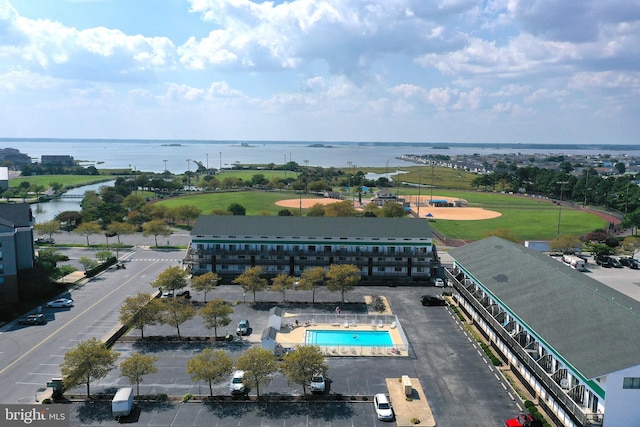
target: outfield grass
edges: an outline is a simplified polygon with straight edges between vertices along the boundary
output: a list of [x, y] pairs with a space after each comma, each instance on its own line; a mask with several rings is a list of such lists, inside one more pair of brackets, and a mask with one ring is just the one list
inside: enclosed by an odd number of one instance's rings
[[434, 195], [465, 199], [470, 207], [480, 207], [490, 210], [499, 212], [503, 215], [494, 219], [465, 221], [451, 220], [435, 220], [431, 222], [431, 227], [448, 238], [467, 240], [481, 240], [485, 234], [494, 230], [504, 229], [508, 230], [520, 240], [549, 240], [557, 237], [558, 229], [558, 221], [560, 217], [560, 234], [579, 236], [599, 228], [603, 228], [608, 224], [602, 218], [587, 212], [563, 206], [561, 213], [559, 206], [547, 200], [536, 199], [520, 196], [480, 192], [465, 192], [441, 190], [433, 193]]
[[[244, 191], [238, 192], [210, 193], [206, 194], [183, 196], [164, 200], [159, 203], [170, 208], [185, 205], [192, 205], [202, 210], [203, 214], [208, 214], [213, 210], [226, 210], [229, 205], [233, 203], [237, 203], [243, 206], [246, 210], [246, 216], [269, 214], [275, 216], [284, 207], [276, 206], [275, 203], [280, 200], [298, 198], [300, 194], [289, 192], [269, 192]], [[294, 213], [299, 209], [287, 208]], [[302, 196], [306, 198], [314, 198], [310, 195]]]
[[228, 177], [238, 178], [243, 180], [243, 182], [250, 182], [253, 176], [258, 174], [263, 175], [266, 179], [270, 180], [275, 177], [282, 178], [280, 179], [289, 178], [297, 178], [298, 174], [297, 172], [293, 172], [281, 170], [224, 170], [214, 176], [220, 181]]

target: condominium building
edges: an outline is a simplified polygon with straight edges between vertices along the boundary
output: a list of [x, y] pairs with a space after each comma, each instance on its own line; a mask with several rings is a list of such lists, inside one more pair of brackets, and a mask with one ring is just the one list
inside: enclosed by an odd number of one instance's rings
[[34, 247], [33, 230], [34, 218], [29, 204], [21, 203], [19, 204], [0, 204], [0, 300], [4, 303], [15, 303], [19, 300], [18, 285], [18, 275], [20, 271], [32, 269], [34, 265]]
[[496, 237], [492, 237], [448, 251], [455, 263], [446, 273], [454, 288], [454, 297], [504, 361], [559, 426], [612, 427], [639, 425], [640, 415], [640, 302], [623, 294], [553, 258], [542, 253]]
[[184, 261], [186, 267], [196, 274], [215, 272], [224, 279], [234, 278], [252, 266], [264, 266], [266, 276], [274, 277], [282, 272], [297, 277], [306, 269], [320, 266], [326, 268], [333, 264], [352, 264], [360, 267], [362, 282], [415, 283], [430, 281], [440, 265], [429, 224], [426, 220], [402, 218], [344, 217], [200, 216], [191, 231], [191, 243]]

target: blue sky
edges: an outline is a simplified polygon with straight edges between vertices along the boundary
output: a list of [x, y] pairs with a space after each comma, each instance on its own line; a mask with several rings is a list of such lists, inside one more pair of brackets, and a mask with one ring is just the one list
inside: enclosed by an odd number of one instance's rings
[[0, 0], [0, 137], [211, 139], [258, 140], [575, 143], [637, 143], [640, 132], [640, 0], [327, 0], [301, 0], [266, 2], [246, 0]]

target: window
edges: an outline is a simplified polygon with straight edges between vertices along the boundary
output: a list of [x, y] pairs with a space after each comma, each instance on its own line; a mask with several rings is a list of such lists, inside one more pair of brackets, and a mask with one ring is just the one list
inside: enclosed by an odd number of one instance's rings
[[311, 252], [315, 252], [316, 248], [315, 245], [309, 245], [308, 247], [308, 251]]
[[625, 377], [623, 381], [623, 389], [640, 389], [640, 378], [636, 377]]
[[401, 272], [403, 271], [402, 267], [395, 267], [394, 270], [396, 272]]
[[330, 253], [331, 251], [331, 246], [324, 246], [324, 252], [326, 253]]
[[385, 267], [379, 267], [378, 270], [380, 272], [385, 272]]

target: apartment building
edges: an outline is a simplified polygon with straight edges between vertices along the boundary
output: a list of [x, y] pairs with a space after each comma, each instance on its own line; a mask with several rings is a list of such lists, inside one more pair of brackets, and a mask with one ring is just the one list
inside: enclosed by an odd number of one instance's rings
[[34, 247], [33, 230], [34, 218], [29, 204], [22, 203], [18, 204], [0, 204], [0, 300], [6, 303], [18, 302], [18, 271], [32, 269], [34, 265]]

